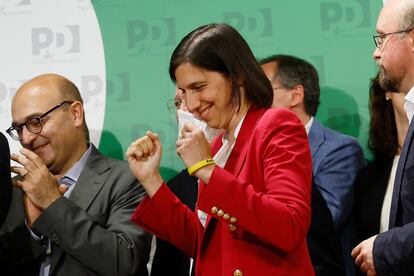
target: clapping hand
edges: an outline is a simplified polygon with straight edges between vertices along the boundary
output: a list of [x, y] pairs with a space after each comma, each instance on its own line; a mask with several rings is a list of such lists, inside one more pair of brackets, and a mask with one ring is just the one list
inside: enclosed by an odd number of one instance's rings
[[162, 153], [162, 147], [158, 135], [148, 131], [144, 137], [138, 139], [131, 144], [126, 152], [126, 156], [129, 163], [129, 166], [132, 172], [137, 178], [139, 182], [143, 185], [146, 190], [148, 195], [152, 197], [161, 185], [163, 182], [159, 170]]

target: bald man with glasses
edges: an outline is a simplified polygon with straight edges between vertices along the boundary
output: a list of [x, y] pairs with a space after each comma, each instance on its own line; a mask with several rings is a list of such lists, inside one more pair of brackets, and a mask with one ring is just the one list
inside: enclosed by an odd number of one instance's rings
[[10, 169], [18, 175], [14, 180], [13, 198], [9, 214], [4, 225], [0, 230], [0, 275], [147, 275], [146, 265], [148, 260], [151, 236], [129, 221], [134, 209], [144, 196], [143, 188], [129, 171], [127, 162], [106, 158], [90, 143], [81, 96], [76, 86], [64, 77], [52, 73], [33, 78], [19, 88], [12, 101], [12, 125], [6, 132], [14, 139], [20, 142], [23, 147], [19, 154], [12, 154], [10, 158], [19, 164]]

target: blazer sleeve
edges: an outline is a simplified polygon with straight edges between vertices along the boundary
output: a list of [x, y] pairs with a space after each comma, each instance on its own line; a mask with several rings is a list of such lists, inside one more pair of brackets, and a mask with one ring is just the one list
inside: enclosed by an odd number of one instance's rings
[[[151, 235], [131, 223], [130, 218], [134, 210], [144, 196], [144, 189], [129, 171], [126, 162], [121, 162], [125, 164], [118, 163], [117, 167], [112, 166], [112, 171], [100, 193], [109, 193], [109, 196], [97, 197], [94, 201], [100, 201], [97, 205], [101, 206], [99, 212], [94, 208], [94, 213], [84, 210], [74, 202], [64, 197], [53, 202], [33, 224], [33, 229], [47, 236], [53, 243], [58, 244], [63, 251], [74, 259], [81, 260], [82, 264], [100, 275], [147, 275], [146, 264], [148, 260], [151, 239]], [[97, 185], [92, 180], [86, 185]]]
[[0, 275], [32, 275], [33, 270], [39, 274], [39, 257], [45, 250], [38, 241], [35, 241], [30, 234], [25, 223], [24, 207], [23, 202], [23, 192], [18, 188], [12, 188], [12, 200], [10, 206], [9, 213], [3, 225], [0, 229]]
[[375, 239], [373, 249], [374, 265], [378, 276], [379, 275], [412, 275], [414, 268], [414, 221], [401, 227], [396, 227], [380, 234]]
[[217, 215], [211, 212], [212, 207], [216, 206], [237, 219], [236, 226], [253, 234], [256, 238], [274, 246], [280, 250], [287, 252], [294, 250], [297, 246], [305, 240], [310, 222], [310, 211], [311, 177], [312, 176], [310, 151], [306, 133], [304, 127], [294, 114], [287, 110], [281, 109], [269, 109], [258, 122], [253, 131], [250, 147], [239, 178], [222, 168], [216, 166], [199, 200], [199, 209], [221, 220]]
[[354, 205], [354, 182], [358, 172], [364, 166], [365, 162], [362, 150], [357, 141], [349, 137], [337, 137], [334, 142], [329, 142], [336, 146], [329, 148], [324, 156], [324, 159], [314, 177], [314, 181], [319, 188], [327, 203], [328, 208], [331, 212], [336, 229], [341, 229], [348, 218]]
[[203, 228], [196, 213], [192, 211], [174, 195], [164, 182], [162, 185], [152, 198], [146, 197], [140, 204], [131, 218], [133, 222], [162, 239], [169, 241], [188, 255], [194, 258], [196, 254], [198, 238], [202, 236]]

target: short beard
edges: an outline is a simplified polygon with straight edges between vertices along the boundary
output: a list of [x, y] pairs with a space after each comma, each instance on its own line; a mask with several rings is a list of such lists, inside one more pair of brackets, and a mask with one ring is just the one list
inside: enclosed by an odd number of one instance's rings
[[400, 80], [391, 79], [389, 75], [383, 65], [379, 64], [378, 63], [379, 71], [379, 83], [380, 85], [385, 91], [390, 92], [399, 92], [400, 84], [401, 84]]

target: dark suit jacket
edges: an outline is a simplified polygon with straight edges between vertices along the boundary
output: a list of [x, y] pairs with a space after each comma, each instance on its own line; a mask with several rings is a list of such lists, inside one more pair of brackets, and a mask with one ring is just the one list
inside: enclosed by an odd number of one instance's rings
[[314, 182], [319, 188], [333, 217], [333, 221], [341, 243], [342, 251], [348, 276], [355, 274], [354, 262], [351, 256], [351, 252], [356, 244], [356, 227], [355, 218], [352, 212], [354, 204], [354, 182], [358, 172], [365, 165], [365, 161], [362, 149], [356, 139], [325, 127], [314, 118], [308, 137], [312, 155], [312, 169], [314, 177]]
[[333, 275], [338, 276], [345, 275], [345, 269], [339, 237], [335, 230], [331, 214], [317, 186], [313, 183], [312, 187], [311, 208], [311, 222], [307, 237], [308, 248], [312, 263], [316, 276], [329, 276]]
[[358, 243], [373, 236], [379, 233], [382, 207], [387, 186], [392, 167], [393, 159], [388, 158], [381, 160], [374, 160], [360, 171], [355, 182], [355, 212], [357, 220], [357, 229]]
[[[63, 197], [52, 203], [34, 223], [33, 230], [40, 235], [44, 235], [52, 241], [52, 253], [51, 275], [147, 275], [146, 264], [148, 260], [151, 236], [130, 222], [130, 216], [144, 195], [144, 191], [128, 168], [127, 162], [109, 159], [103, 156], [93, 147], [89, 157], [74, 189], [71, 194], [69, 199]], [[23, 196], [20, 190], [14, 189], [11, 209], [5, 223], [0, 231], [0, 275], [38, 275], [44, 249], [39, 242], [34, 240], [26, 227], [23, 206]]]
[[413, 275], [414, 271], [414, 152], [413, 143], [414, 121], [411, 121], [404, 143], [397, 169], [391, 206], [389, 228], [390, 230], [380, 234], [375, 238], [373, 249], [374, 264], [376, 269], [377, 275]]
[[[164, 240], [157, 238], [156, 241], [156, 249], [152, 265], [151, 276], [162, 276], [166, 275], [173, 276], [188, 276], [190, 267], [190, 257], [179, 249], [173, 245]], [[167, 184], [171, 191], [185, 204], [192, 210], [194, 211], [197, 199], [198, 185], [197, 178], [189, 175], [187, 169], [185, 169], [168, 181]]]
[[11, 199], [12, 189], [10, 170], [10, 152], [8, 143], [6, 137], [0, 132], [0, 227], [1, 227], [6, 217], [8, 212]]

